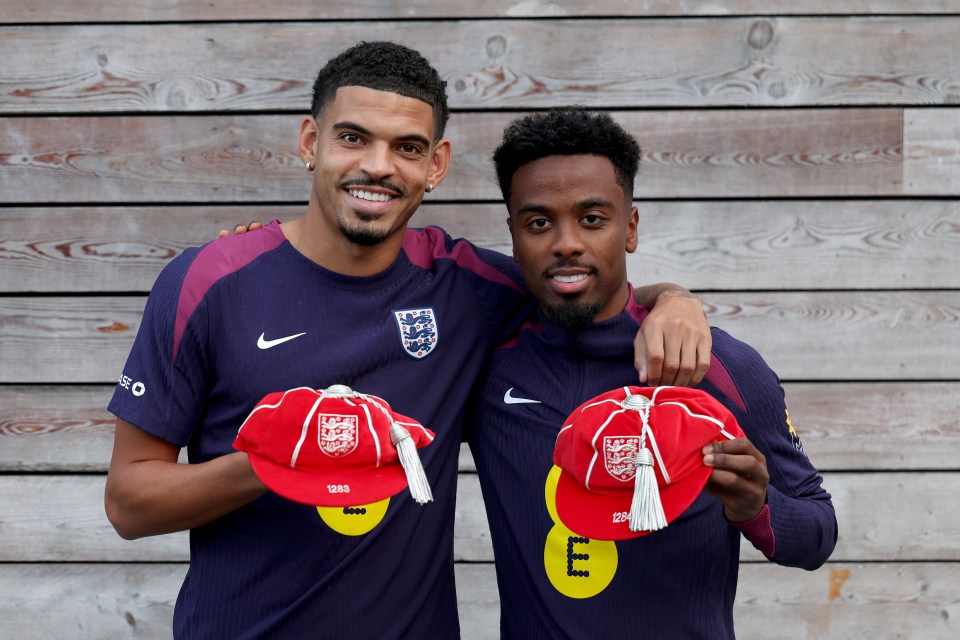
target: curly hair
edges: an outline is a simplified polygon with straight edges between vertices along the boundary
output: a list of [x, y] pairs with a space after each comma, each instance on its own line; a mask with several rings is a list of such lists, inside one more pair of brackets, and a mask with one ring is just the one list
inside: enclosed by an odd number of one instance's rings
[[394, 93], [426, 102], [433, 108], [435, 131], [434, 142], [443, 136], [449, 114], [446, 91], [446, 82], [441, 79], [438, 73], [420, 53], [397, 43], [379, 41], [375, 42], [362, 42], [347, 49], [328, 61], [320, 71], [314, 83], [311, 112], [315, 118], [319, 118], [324, 109], [333, 101], [339, 87], [356, 86]]
[[638, 170], [640, 161], [640, 148], [635, 138], [623, 129], [608, 113], [591, 112], [580, 106], [572, 106], [526, 115], [511, 122], [504, 131], [502, 141], [493, 154], [493, 160], [500, 188], [505, 201], [509, 201], [513, 176], [520, 167], [544, 157], [562, 155], [596, 155], [608, 158], [614, 166], [617, 182], [624, 190], [628, 197], [632, 197], [634, 178]]

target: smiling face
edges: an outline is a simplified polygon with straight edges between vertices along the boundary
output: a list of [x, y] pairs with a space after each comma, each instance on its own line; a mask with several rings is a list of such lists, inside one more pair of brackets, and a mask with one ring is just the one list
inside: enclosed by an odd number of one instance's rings
[[450, 159], [450, 143], [446, 140], [433, 141], [435, 125], [432, 107], [425, 102], [390, 92], [348, 85], [337, 90], [336, 97], [316, 118], [308, 118], [302, 123], [299, 144], [301, 158], [315, 166], [308, 216], [313, 224], [320, 224], [328, 241], [364, 246], [376, 246], [386, 243], [399, 250], [404, 229], [419, 205], [428, 185], [437, 186], [446, 174]]
[[629, 196], [617, 182], [614, 166], [606, 157], [594, 155], [555, 155], [538, 159], [522, 166], [513, 174], [510, 190], [508, 222], [513, 240], [514, 259], [519, 263], [528, 287], [537, 298], [548, 317], [567, 329], [580, 329], [592, 322], [608, 319], [624, 310], [629, 294], [625, 253], [636, 250], [638, 213]]

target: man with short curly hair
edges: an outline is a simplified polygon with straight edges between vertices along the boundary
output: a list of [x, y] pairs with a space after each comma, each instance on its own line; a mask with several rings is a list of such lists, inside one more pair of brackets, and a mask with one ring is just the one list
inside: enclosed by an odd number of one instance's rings
[[716, 443], [705, 453], [704, 463], [713, 467], [705, 492], [667, 528], [628, 540], [594, 540], [573, 532], [559, 516], [554, 446], [565, 420], [579, 405], [607, 391], [637, 384], [632, 362], [632, 338], [648, 313], [634, 302], [626, 268], [626, 253], [636, 251], [640, 213], [632, 204], [633, 182], [639, 164], [640, 146], [608, 114], [568, 108], [525, 116], [509, 124], [493, 159], [507, 206], [514, 253], [528, 287], [539, 300], [539, 317], [491, 355], [473, 411], [468, 412], [468, 440], [475, 460], [491, 530], [501, 602], [501, 638], [523, 640], [534, 638], [734, 638], [733, 612], [741, 534], [774, 563], [812, 570], [822, 565], [833, 550], [838, 532], [833, 506], [791, 425], [777, 377], [754, 349], [714, 327], [710, 367], [698, 386], [730, 410], [747, 437]]

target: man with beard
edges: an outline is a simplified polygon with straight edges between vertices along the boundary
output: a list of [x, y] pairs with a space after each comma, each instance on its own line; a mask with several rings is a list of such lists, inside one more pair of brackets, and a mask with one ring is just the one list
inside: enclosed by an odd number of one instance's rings
[[[451, 143], [442, 137], [448, 116], [444, 81], [419, 53], [393, 43], [362, 43], [329, 60], [315, 80], [312, 113], [301, 122], [298, 151], [313, 182], [305, 216], [186, 251], [165, 268], [151, 291], [141, 327], [109, 408], [118, 418], [105, 496], [106, 513], [116, 530], [127, 539], [190, 529], [190, 567], [173, 612], [175, 638], [455, 638], [459, 635], [453, 565], [453, 521], [460, 429], [468, 393], [493, 347], [512, 335], [536, 307], [514, 264], [504, 256], [449, 237], [443, 230], [406, 228], [423, 197], [442, 182], [450, 165]], [[437, 439], [420, 453], [435, 502], [420, 507], [405, 493], [377, 503], [337, 509], [301, 505], [267, 491], [252, 469], [247, 454], [231, 449], [239, 427], [260, 399], [269, 393], [302, 387], [327, 390], [339, 384], [384, 399], [398, 412], [433, 430]], [[665, 377], [691, 380], [704, 372], [709, 332], [699, 330], [703, 312], [697, 299], [670, 296], [657, 310], [669, 326], [679, 317], [680, 334], [644, 333], [650, 353], [673, 363]], [[661, 288], [650, 288], [637, 297], [646, 305]], [[179, 449], [187, 446], [189, 464], [177, 464]]]
[[554, 448], [560, 431], [572, 410], [602, 393], [637, 383], [632, 361], [634, 335], [648, 313], [635, 303], [627, 277], [626, 254], [636, 249], [640, 213], [632, 204], [633, 181], [639, 165], [639, 145], [608, 115], [565, 109], [523, 117], [509, 125], [493, 158], [507, 208], [514, 255], [529, 288], [539, 301], [539, 318], [494, 352], [481, 381], [475, 407], [468, 412], [468, 440], [475, 460], [492, 535], [501, 605], [502, 639], [668, 638], [734, 638], [733, 611], [741, 534], [774, 563], [814, 570], [823, 564], [835, 546], [837, 531], [833, 506], [790, 423], [779, 380], [755, 350], [714, 327], [710, 367], [699, 386], [732, 413], [747, 437], [716, 443], [704, 451], [704, 464], [713, 467], [706, 489], [684, 513], [665, 528], [631, 540], [593, 540], [570, 530], [558, 515]]

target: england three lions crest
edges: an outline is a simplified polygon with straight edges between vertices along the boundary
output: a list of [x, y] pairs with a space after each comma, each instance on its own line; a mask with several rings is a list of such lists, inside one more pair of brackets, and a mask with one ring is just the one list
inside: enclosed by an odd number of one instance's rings
[[640, 444], [640, 436], [605, 436], [603, 443], [604, 466], [610, 476], [623, 482], [632, 481], [636, 472], [636, 459]]
[[420, 359], [430, 354], [436, 346], [439, 338], [438, 327], [433, 308], [422, 308], [394, 311], [393, 313], [397, 323], [402, 346], [409, 356]]
[[319, 447], [321, 451], [331, 457], [336, 458], [344, 457], [354, 451], [358, 444], [358, 420], [356, 415], [319, 414]]

